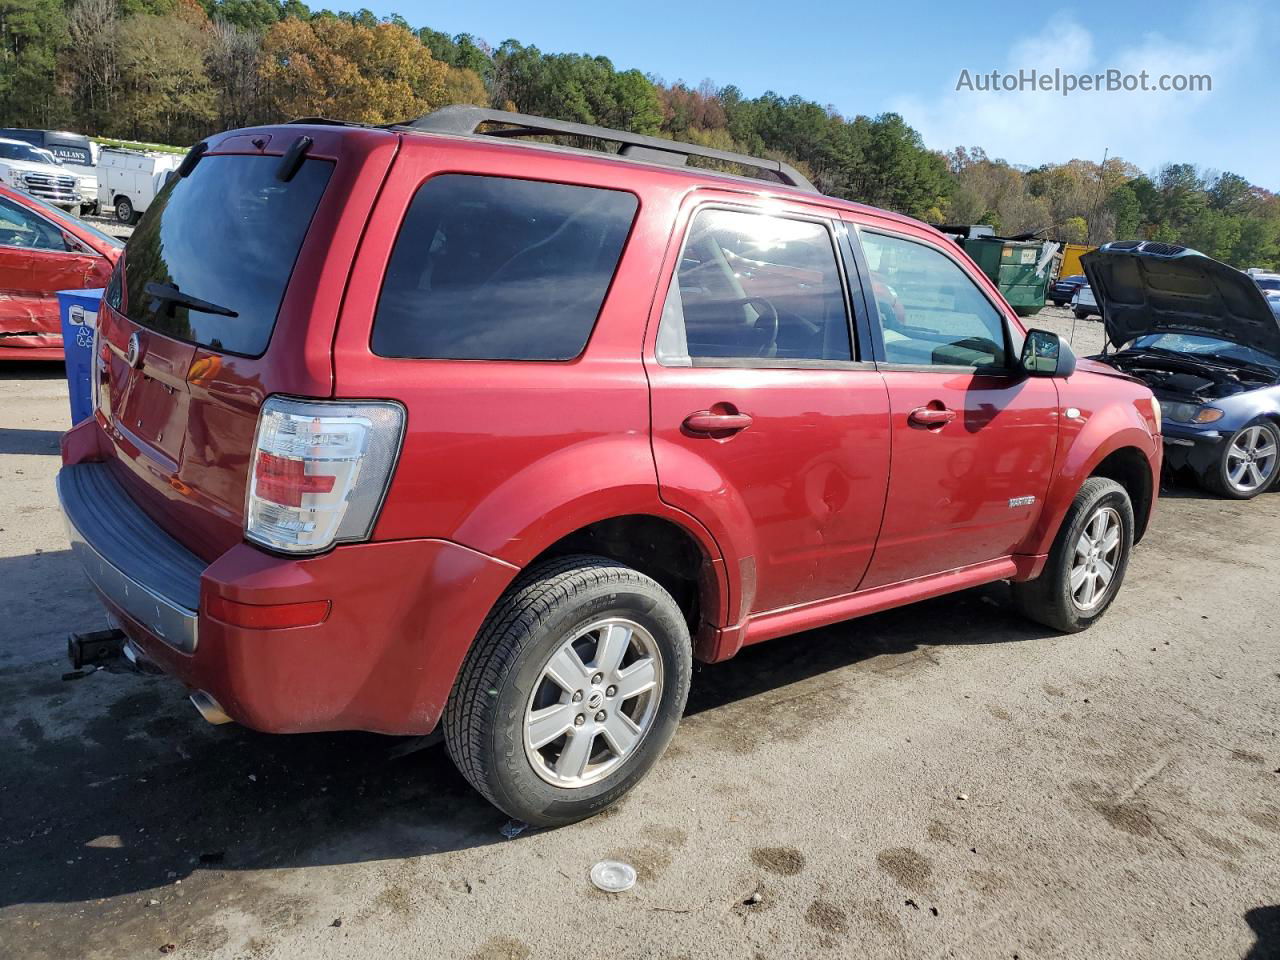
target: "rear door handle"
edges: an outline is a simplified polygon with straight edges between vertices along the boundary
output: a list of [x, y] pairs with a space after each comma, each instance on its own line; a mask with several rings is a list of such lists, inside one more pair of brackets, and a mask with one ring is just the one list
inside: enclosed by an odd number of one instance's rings
[[729, 434], [736, 433], [749, 427], [753, 421], [750, 415], [743, 413], [714, 413], [710, 411], [700, 411], [689, 415], [683, 422], [683, 427], [691, 433], [706, 435]]
[[956, 419], [956, 412], [947, 408], [917, 407], [911, 411], [908, 418], [910, 423], [921, 426], [940, 428]]

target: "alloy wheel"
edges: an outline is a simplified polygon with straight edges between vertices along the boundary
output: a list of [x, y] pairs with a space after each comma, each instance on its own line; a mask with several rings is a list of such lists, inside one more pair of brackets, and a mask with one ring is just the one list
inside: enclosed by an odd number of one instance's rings
[[1120, 515], [1113, 507], [1099, 507], [1085, 525], [1076, 544], [1070, 572], [1069, 585], [1073, 601], [1080, 610], [1088, 612], [1102, 603], [1115, 576], [1122, 543], [1122, 525]]
[[1273, 479], [1277, 460], [1277, 446], [1274, 434], [1262, 425], [1253, 425], [1242, 430], [1234, 439], [1226, 454], [1226, 477], [1234, 490], [1244, 495], [1258, 490]]
[[589, 625], [562, 644], [545, 664], [525, 709], [524, 740], [526, 755], [536, 773], [547, 783], [566, 788], [582, 787], [602, 779], [634, 754], [655, 721], [663, 683], [662, 662], [655, 639], [640, 625], [624, 618], [612, 618]]

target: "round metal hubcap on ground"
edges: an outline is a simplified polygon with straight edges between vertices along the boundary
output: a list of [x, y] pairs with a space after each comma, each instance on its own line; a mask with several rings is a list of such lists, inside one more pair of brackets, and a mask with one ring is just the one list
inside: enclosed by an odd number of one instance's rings
[[1122, 528], [1119, 513], [1111, 507], [1102, 507], [1096, 511], [1086, 524], [1077, 542], [1070, 574], [1070, 590], [1076, 606], [1085, 611], [1095, 608], [1102, 602], [1115, 575], [1120, 553]]
[[572, 788], [586, 786], [607, 775], [634, 753], [654, 722], [662, 690], [662, 664], [655, 639], [638, 623], [621, 618], [612, 618], [588, 626], [561, 645], [547, 662], [527, 704], [524, 731], [525, 754], [540, 778], [556, 786]]
[[1227, 477], [1233, 488], [1242, 493], [1254, 492], [1272, 479], [1277, 457], [1277, 446], [1270, 432], [1261, 426], [1252, 426], [1243, 430], [1228, 449], [1226, 467]]

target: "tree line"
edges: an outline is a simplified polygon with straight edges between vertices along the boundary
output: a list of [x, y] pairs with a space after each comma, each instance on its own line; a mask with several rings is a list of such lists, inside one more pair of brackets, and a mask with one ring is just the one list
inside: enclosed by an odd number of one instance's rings
[[223, 129], [312, 115], [377, 124], [413, 119], [448, 103], [471, 103], [640, 132], [788, 161], [803, 171], [823, 192], [903, 212], [936, 223], [989, 223], [1005, 236], [1029, 233], [1082, 243], [1137, 238], [1179, 242], [1236, 265], [1280, 267], [1280, 198], [1233, 173], [1206, 171], [1188, 163], [1170, 163], [1148, 174], [1116, 157], [1101, 163], [1078, 159], [1029, 169], [988, 157], [979, 146], [931, 151], [901, 115], [843, 116], [831, 106], [771, 92], [751, 98], [732, 85], [669, 83], [635, 69], [618, 70], [606, 57], [545, 52], [509, 39], [494, 47], [474, 36], [412, 27], [403, 17], [309, 9], [301, 0], [0, 0], [0, 125], [73, 129], [98, 136], [185, 145]]

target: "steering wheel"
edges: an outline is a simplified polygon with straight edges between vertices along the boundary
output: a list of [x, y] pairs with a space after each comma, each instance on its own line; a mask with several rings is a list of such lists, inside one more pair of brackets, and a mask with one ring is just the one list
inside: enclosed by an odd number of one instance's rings
[[[744, 297], [739, 302], [743, 305], [756, 307], [758, 314], [751, 326], [753, 330], [761, 331], [761, 321], [764, 320], [767, 324], [766, 330], [767, 338], [762, 347], [760, 356], [767, 356], [769, 351], [776, 347], [780, 324], [778, 311], [770, 301], [762, 297]], [[762, 305], [764, 310], [759, 310]]]

